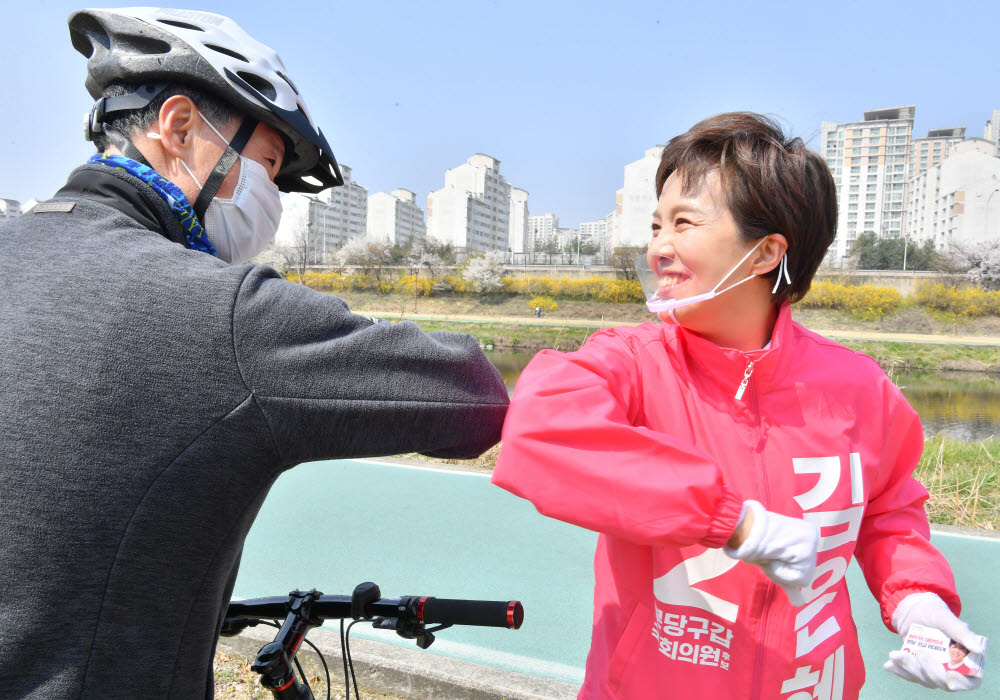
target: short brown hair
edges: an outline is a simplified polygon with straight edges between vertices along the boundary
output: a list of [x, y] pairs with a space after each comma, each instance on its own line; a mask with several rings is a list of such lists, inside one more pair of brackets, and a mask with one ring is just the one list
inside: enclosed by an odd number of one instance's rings
[[[827, 165], [819, 155], [807, 149], [801, 138], [787, 138], [775, 120], [748, 111], [716, 115], [699, 122], [687, 132], [671, 139], [663, 152], [656, 176], [656, 191], [658, 198], [669, 175], [678, 172], [685, 195], [694, 194], [709, 174], [718, 171], [725, 203], [743, 236], [749, 240], [758, 240], [770, 234], [782, 233], [788, 241], [787, 262], [792, 284], [782, 282], [774, 296], [777, 303], [787, 298], [796, 303], [807, 294], [814, 276], [836, 234], [837, 216], [836, 186]], [[779, 266], [764, 276], [774, 280], [779, 272]]]

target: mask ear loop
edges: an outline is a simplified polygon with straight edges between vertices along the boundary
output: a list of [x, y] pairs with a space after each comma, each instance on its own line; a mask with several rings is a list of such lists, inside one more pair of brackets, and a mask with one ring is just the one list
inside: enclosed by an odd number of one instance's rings
[[[203, 185], [198, 179], [183, 159], [178, 158], [178, 160], [183, 167], [192, 179], [198, 186], [199, 190], [203, 189]], [[161, 135], [155, 132], [147, 132], [146, 136], [151, 139], [158, 140], [162, 140]]]
[[772, 295], [776, 292], [781, 282], [782, 276], [783, 274], [786, 282], [790, 285], [791, 281], [787, 268], [787, 251], [781, 259], [779, 266], [779, 273], [777, 277], [776, 282], [772, 290]]

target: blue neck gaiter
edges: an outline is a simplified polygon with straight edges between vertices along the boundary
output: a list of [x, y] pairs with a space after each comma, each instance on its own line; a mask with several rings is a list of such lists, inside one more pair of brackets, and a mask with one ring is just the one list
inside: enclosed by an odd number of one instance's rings
[[149, 185], [170, 207], [184, 231], [190, 249], [201, 251], [217, 257], [216, 249], [207, 236], [202, 225], [187, 198], [177, 185], [166, 179], [154, 170], [134, 160], [118, 155], [105, 153], [92, 155], [87, 163], [97, 163], [122, 170], [138, 178]]

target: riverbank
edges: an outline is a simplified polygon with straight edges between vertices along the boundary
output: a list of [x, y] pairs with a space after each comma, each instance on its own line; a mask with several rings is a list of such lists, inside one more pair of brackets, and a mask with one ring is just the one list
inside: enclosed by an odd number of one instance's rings
[[[848, 348], [872, 356], [887, 374], [918, 371], [964, 371], [994, 373], [1000, 374], [1000, 345], [954, 345], [941, 342], [927, 342], [854, 339], [850, 337], [834, 337], [836, 341]], [[516, 324], [504, 322], [470, 322], [414, 319], [424, 331], [446, 331], [471, 335], [484, 347], [495, 350], [532, 353], [549, 348], [564, 351], [578, 350], [596, 329], [592, 326]]]
[[[641, 305], [560, 300], [559, 310], [536, 320], [526, 307], [523, 299], [511, 298], [434, 297], [418, 299], [415, 313], [413, 297], [396, 294], [350, 293], [342, 296], [354, 311], [394, 320], [420, 315], [413, 320], [426, 331], [449, 331], [472, 335], [486, 348], [532, 353], [547, 347], [569, 352], [578, 349], [599, 326], [644, 323], [654, 317]], [[936, 318], [921, 308], [908, 307], [877, 321], [860, 321], [843, 312], [821, 309], [794, 309], [794, 318], [808, 328], [827, 335], [849, 348], [872, 356], [887, 373], [921, 371], [966, 371], [1000, 373], [1000, 318], [986, 317], [953, 323]]]
[[[986, 316], [961, 320], [951, 319], [916, 306], [907, 306], [876, 321], [861, 321], [842, 311], [795, 306], [793, 310], [794, 319], [811, 329], [883, 333], [922, 334], [949, 336], [1000, 336], [1000, 316]], [[525, 297], [498, 296], [494, 297], [465, 295], [420, 297], [404, 294], [378, 294], [371, 292], [345, 292], [338, 294], [355, 312], [377, 311], [387, 316], [418, 313], [452, 317], [465, 316], [488, 317], [518, 317], [530, 321], [534, 316]], [[545, 312], [543, 319], [550, 321], [590, 320], [609, 325], [642, 323], [653, 318], [644, 305], [635, 303], [608, 303], [557, 298], [558, 311]]]

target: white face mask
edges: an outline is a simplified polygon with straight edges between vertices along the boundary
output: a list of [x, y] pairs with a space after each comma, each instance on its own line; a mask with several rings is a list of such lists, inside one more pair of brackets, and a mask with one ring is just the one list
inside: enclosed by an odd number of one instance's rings
[[[242, 263], [248, 261], [264, 249], [273, 239], [278, 228], [282, 211], [279, 188], [271, 180], [263, 165], [245, 156], [240, 156], [240, 175], [232, 197], [228, 199], [214, 198], [206, 209], [203, 223], [207, 236], [215, 247], [220, 258], [231, 263]], [[181, 160], [182, 165], [198, 186], [203, 187], [185, 162]], [[227, 144], [229, 143], [206, 118], [205, 123]]]
[[265, 168], [254, 160], [241, 156], [241, 169], [239, 179], [232, 198], [228, 199], [214, 198], [206, 209], [204, 225], [207, 236], [216, 248], [220, 258], [230, 263], [242, 263], [248, 261], [262, 251], [273, 240], [283, 211], [278, 187], [271, 181]]
[[676, 309], [692, 304], [711, 299], [757, 276], [751, 275], [744, 279], [719, 291], [718, 287], [730, 277], [736, 270], [761, 244], [762, 239], [740, 259], [722, 279], [710, 291], [689, 297], [674, 299], [661, 296], [669, 287], [661, 286], [660, 281], [661, 275], [660, 270], [664, 268], [663, 261], [672, 262], [671, 258], [654, 254], [644, 254], [636, 257], [636, 269], [646, 297], [647, 308], [654, 313], [671, 312]]

